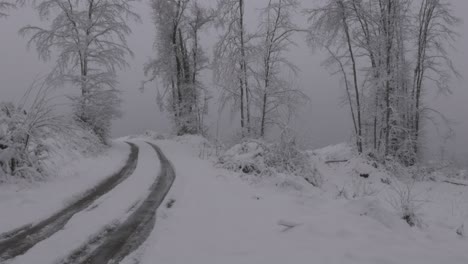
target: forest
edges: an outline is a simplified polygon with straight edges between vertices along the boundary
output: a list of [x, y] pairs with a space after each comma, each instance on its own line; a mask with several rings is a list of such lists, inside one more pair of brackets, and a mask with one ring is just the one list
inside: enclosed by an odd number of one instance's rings
[[[200, 254], [201, 250], [218, 247], [211, 241], [224, 241], [226, 248], [237, 248], [224, 263], [237, 263], [269, 255], [254, 263], [281, 263], [288, 255], [298, 263], [310, 258], [310, 248], [325, 247], [317, 256], [318, 263], [423, 263], [467, 263], [465, 226], [468, 222], [468, 164], [460, 164], [460, 157], [448, 158], [443, 145], [438, 156], [428, 154], [432, 141], [448, 142], [455, 138], [455, 126], [467, 120], [454, 120], [434, 104], [434, 95], [454, 98], [467, 69], [460, 68], [455, 48], [463, 39], [463, 21], [456, 9], [462, 7], [449, 0], [324, 0], [318, 1], [288, 0], [107, 0], [0, 0], [0, 27], [15, 31], [23, 40], [25, 52], [35, 54], [35, 61], [0, 59], [0, 215], [0, 263], [150, 263], [154, 260], [174, 260], [179, 253], [184, 263], [198, 257], [194, 263], [207, 263]], [[313, 133], [306, 130], [319, 123], [317, 118], [337, 123], [348, 137], [325, 148], [309, 149], [308, 141], [328, 141], [330, 136], [311, 139], [304, 136]], [[124, 136], [114, 127], [130, 110], [140, 127], [124, 124], [133, 134]], [[10, 88], [13, 77], [3, 68], [22, 67], [36, 71], [15, 73], [30, 86]], [[322, 91], [337, 91], [336, 105], [319, 110], [313, 103], [326, 99]], [[151, 97], [152, 113], [139, 113], [140, 102], [130, 101], [129, 96], [139, 93], [140, 97]], [[360, 252], [353, 239], [361, 239], [366, 246], [378, 245], [376, 252]], [[211, 234], [191, 251], [190, 232], [200, 236]], [[344, 120], [334, 120], [328, 110], [340, 107], [346, 115]], [[282, 230], [275, 233], [265, 227], [272, 218]], [[334, 85], [318, 92], [324, 78], [332, 80]], [[319, 61], [320, 68], [304, 68], [304, 61]], [[213, 218], [228, 224], [212, 232]], [[9, 39], [0, 37], [0, 49], [8, 50]], [[149, 42], [152, 49], [150, 53], [142, 51], [140, 44]], [[249, 242], [238, 248], [231, 244], [235, 239]], [[464, 149], [466, 134], [454, 141]], [[157, 122], [148, 116], [161, 116], [169, 122]], [[305, 44], [308, 53], [293, 56]], [[161, 235], [168, 244], [158, 244], [156, 235]], [[317, 229], [319, 219], [326, 231], [321, 234]], [[219, 263], [214, 252], [208, 263]], [[13, 29], [10, 20], [23, 21]], [[317, 235], [325, 244], [309, 239]], [[315, 79], [323, 71], [329, 75]], [[151, 30], [144, 30], [143, 25], [150, 24]], [[434, 246], [442, 240], [447, 246]], [[69, 239], [81, 232], [80, 239]], [[166, 229], [158, 229], [159, 220]]]

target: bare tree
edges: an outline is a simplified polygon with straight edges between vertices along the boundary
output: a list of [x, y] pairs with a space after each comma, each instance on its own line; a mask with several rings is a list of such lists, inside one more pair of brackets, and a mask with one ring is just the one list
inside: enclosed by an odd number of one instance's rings
[[[326, 47], [332, 58], [338, 62], [341, 71], [345, 80], [346, 90], [352, 114], [358, 151], [362, 153], [363, 149], [362, 140], [362, 118], [361, 95], [358, 77], [356, 57], [351, 35], [350, 24], [352, 20], [350, 13], [350, 7], [348, 3], [343, 0], [330, 0], [322, 7], [305, 11], [309, 14], [309, 21], [312, 25], [310, 29], [313, 32], [321, 32], [321, 37], [314, 36], [311, 40], [319, 44], [323, 47]], [[342, 55], [336, 54], [328, 47], [332, 45], [344, 46], [343, 50], [347, 52]], [[350, 60], [352, 72], [352, 84], [348, 83], [348, 75], [343, 66], [349, 64], [347, 60]], [[350, 91], [350, 85], [354, 91], [352, 95]]]
[[208, 103], [211, 97], [210, 93], [206, 87], [199, 81], [198, 77], [201, 71], [207, 67], [208, 59], [200, 44], [200, 31], [213, 22], [214, 16], [211, 11], [208, 10], [199, 5], [198, 2], [194, 2], [191, 7], [191, 15], [188, 22], [189, 30], [189, 37], [192, 41], [191, 55], [192, 59], [192, 84], [196, 90], [193, 94], [193, 100], [195, 103], [195, 110], [197, 114], [196, 121], [197, 119], [197, 132], [203, 135], [205, 134], [204, 121], [204, 117], [208, 111]]
[[228, 101], [232, 101], [234, 106], [238, 106], [240, 110], [241, 126], [242, 136], [250, 135], [251, 131], [251, 89], [249, 85], [250, 68], [248, 64], [249, 51], [250, 49], [249, 42], [253, 36], [247, 35], [244, 19], [245, 4], [244, 0], [218, 0], [218, 14], [217, 25], [225, 30], [216, 45], [215, 50], [215, 81], [223, 89], [222, 104], [224, 107]]
[[423, 0], [420, 4], [419, 12], [417, 14], [416, 25], [413, 31], [417, 34], [416, 44], [417, 52], [415, 57], [416, 61], [414, 68], [413, 81], [411, 93], [413, 104], [412, 128], [414, 134], [413, 138], [415, 151], [417, 154], [421, 127], [421, 113], [423, 112], [422, 101], [423, 93], [425, 89], [424, 84], [424, 80], [430, 80], [435, 82], [438, 88], [442, 91], [448, 91], [448, 81], [451, 73], [458, 74], [454, 67], [446, 49], [447, 44], [454, 41], [457, 35], [453, 28], [460, 23], [460, 19], [454, 16], [449, 2], [440, 0]]
[[213, 19], [211, 13], [194, 1], [191, 5], [189, 0], [172, 0], [168, 1], [152, 0], [153, 16], [157, 31], [155, 46], [157, 57], [145, 65], [145, 74], [151, 78], [146, 83], [158, 79], [162, 84], [162, 89], [158, 89], [158, 103], [162, 110], [167, 110], [172, 113], [172, 118], [177, 134], [192, 134], [203, 133], [203, 117], [207, 110], [207, 101], [210, 95], [197, 76], [206, 66], [208, 61], [199, 42], [199, 34]]
[[53, 51], [58, 51], [56, 65], [49, 77], [48, 81], [55, 84], [70, 83], [79, 87], [81, 91], [81, 95], [73, 98], [75, 106], [75, 112], [78, 119], [91, 126], [96, 133], [104, 140], [108, 136], [111, 120], [119, 116], [119, 93], [116, 87], [116, 70], [125, 68], [127, 64], [126, 57], [134, 55], [127, 45], [126, 36], [132, 32], [127, 23], [128, 19], [139, 21], [139, 16], [132, 9], [132, 3], [137, 0], [126, 1], [120, 0], [88, 0], [84, 1], [72, 0], [46, 0], [39, 3], [36, 7], [41, 18], [46, 19], [53, 17], [49, 28], [43, 28], [35, 26], [24, 27], [19, 31], [23, 35], [31, 35], [28, 46], [35, 45], [40, 58], [47, 61], [51, 59]]
[[[447, 54], [446, 48], [456, 37], [454, 30], [459, 21], [452, 13], [448, 2], [441, 0], [414, 1], [410, 0], [381, 0], [377, 1], [363, 0], [330, 0], [318, 8], [307, 10], [311, 21], [312, 42], [326, 48], [331, 55], [327, 63], [338, 65], [338, 71], [343, 77], [352, 115], [359, 152], [370, 152], [376, 157], [383, 161], [387, 159], [396, 159], [407, 165], [414, 164], [420, 152], [418, 148], [420, 137], [423, 112], [440, 113], [422, 106], [425, 82], [431, 80], [442, 90], [447, 90], [449, 77], [457, 74]], [[415, 58], [414, 62], [408, 58]]]
[[259, 85], [259, 87], [255, 101], [259, 102], [260, 118], [260, 124], [259, 133], [260, 137], [264, 137], [266, 132], [267, 125], [278, 124], [279, 112], [283, 106], [291, 110], [307, 97], [299, 90], [285, 80], [282, 76], [284, 70], [290, 70], [295, 76], [297, 73], [297, 68], [285, 55], [289, 48], [295, 44], [292, 38], [294, 33], [299, 30], [292, 20], [292, 16], [294, 12], [299, 6], [298, 1], [294, 0], [280, 0], [276, 1], [270, 0], [267, 7], [262, 10], [262, 20], [260, 24], [260, 31], [258, 34], [262, 39], [258, 46], [261, 54], [259, 71], [256, 75]]

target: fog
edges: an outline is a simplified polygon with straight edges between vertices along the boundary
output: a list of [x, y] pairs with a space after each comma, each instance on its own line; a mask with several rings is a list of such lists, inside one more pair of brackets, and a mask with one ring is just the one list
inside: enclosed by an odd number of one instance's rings
[[[344, 91], [337, 77], [330, 75], [330, 71], [321, 66], [324, 56], [320, 50], [312, 51], [299, 34], [296, 38], [298, 45], [292, 49], [289, 55], [291, 59], [300, 69], [299, 75], [295, 79], [295, 84], [300, 86], [310, 98], [310, 103], [303, 108], [296, 119], [295, 125], [298, 135], [311, 147], [320, 147], [349, 140], [351, 135], [348, 109], [341, 104]], [[132, 23], [133, 33], [129, 38], [129, 44], [136, 56], [130, 60], [130, 67], [124, 71], [119, 72], [119, 88], [122, 92], [124, 117], [113, 124], [113, 136], [117, 137], [141, 132], [151, 129], [164, 133], [170, 132], [170, 122], [157, 106], [155, 99], [155, 84], [149, 84], [145, 92], [141, 93], [138, 89], [145, 78], [143, 74], [143, 65], [149, 58], [154, 56], [153, 43], [155, 36], [148, 1], [142, 1], [135, 7], [142, 17], [142, 24]], [[32, 82], [40, 76], [47, 74], [53, 62], [46, 63], [39, 61], [35, 49], [26, 49], [27, 39], [19, 36], [17, 32], [23, 25], [40, 23], [36, 15], [29, 7], [11, 12], [11, 16], [0, 20], [0, 101], [18, 101]], [[457, 136], [445, 143], [432, 126], [427, 126], [427, 152], [429, 157], [439, 157], [440, 147], [446, 145], [449, 155], [468, 162], [468, 89], [465, 79], [454, 79], [451, 85], [452, 95], [447, 96], [432, 92], [427, 95], [426, 100], [428, 105], [443, 112], [447, 117], [456, 122], [453, 127]], [[452, 52], [455, 65], [464, 78], [468, 78], [468, 57], [464, 48], [468, 46], [468, 26], [462, 25], [459, 29], [460, 37]], [[219, 108], [215, 99], [210, 109], [210, 118], [208, 125], [212, 127], [219, 127], [219, 134], [224, 138], [229, 138], [233, 135], [232, 124], [236, 119], [231, 120], [229, 113], [223, 113], [221, 120], [214, 118]], [[266, 4], [266, 0], [247, 0], [248, 16], [247, 22], [250, 28], [255, 29], [256, 10]], [[453, 0], [453, 5], [457, 16], [463, 19], [468, 7], [467, 0]], [[203, 44], [209, 52], [218, 35], [215, 30], [210, 30], [203, 35]], [[204, 83], [216, 92], [209, 72], [204, 72]], [[312, 6], [316, 1], [302, 0], [304, 6]], [[298, 14], [297, 21], [303, 25], [307, 22]], [[216, 1], [205, 1], [212, 4]], [[69, 88], [63, 92], [70, 92]]]

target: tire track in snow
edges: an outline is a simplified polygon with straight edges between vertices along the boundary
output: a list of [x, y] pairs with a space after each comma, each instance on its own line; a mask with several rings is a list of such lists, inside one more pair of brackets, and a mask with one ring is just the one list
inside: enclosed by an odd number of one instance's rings
[[147, 142], [148, 144], [152, 146], [157, 153], [161, 164], [161, 170], [156, 180], [150, 188], [150, 194], [134, 212], [123, 222], [117, 225], [109, 225], [86, 244], [58, 263], [65, 264], [103, 264], [118, 263], [135, 250], [146, 240], [154, 227], [156, 218], [156, 212], [170, 189], [175, 179], [175, 172], [171, 163], [157, 146]]
[[7, 232], [6, 235], [0, 235], [6, 239], [0, 240], [0, 262], [10, 259], [23, 254], [38, 243], [48, 238], [63, 228], [70, 219], [77, 213], [85, 209], [99, 198], [110, 191], [130, 176], [134, 171], [137, 165], [139, 150], [135, 144], [126, 142], [132, 147], [128, 160], [121, 170], [86, 192], [83, 196], [70, 205], [44, 220], [34, 225], [27, 226], [15, 231]]

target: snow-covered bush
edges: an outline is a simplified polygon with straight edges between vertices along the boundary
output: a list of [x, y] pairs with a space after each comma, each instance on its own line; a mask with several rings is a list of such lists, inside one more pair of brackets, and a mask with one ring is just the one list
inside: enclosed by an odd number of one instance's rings
[[310, 155], [311, 156], [315, 156], [320, 158], [323, 162], [338, 161], [346, 161], [354, 157], [355, 155], [353, 148], [347, 143], [339, 143], [341, 144], [332, 145], [322, 148], [311, 151], [309, 151]]
[[29, 106], [27, 100], [33, 88], [29, 89], [22, 101], [17, 105], [10, 103], [0, 103], [0, 171], [0, 176], [11, 175], [18, 175], [24, 178], [29, 178], [36, 177], [42, 173], [42, 169], [39, 164], [45, 147], [36, 139], [43, 137], [46, 132], [51, 129], [60, 129], [62, 120], [60, 116], [54, 114], [53, 109], [54, 105], [50, 104], [46, 89], [41, 88]]
[[351, 193], [347, 194], [347, 198], [351, 198], [350, 197], [354, 199], [359, 198], [371, 196], [375, 196], [378, 192], [378, 190], [366, 179], [362, 178], [358, 176], [353, 178], [351, 182], [350, 192]]
[[284, 174], [302, 177], [315, 186], [320, 186], [322, 182], [322, 177], [318, 170], [313, 165], [306, 154], [300, 151], [293, 142], [283, 142], [271, 144], [257, 140], [248, 140], [235, 145], [225, 152], [219, 159], [218, 163], [224, 168], [232, 171], [241, 172], [245, 174], [263, 175]]
[[149, 138], [153, 140], [162, 140], [166, 139], [167, 136], [164, 135], [151, 130], [147, 130], [144, 134], [144, 136]]
[[107, 144], [110, 136], [112, 121], [122, 116], [120, 108], [121, 100], [119, 96], [119, 92], [116, 90], [96, 90], [84, 97], [83, 96], [77, 97], [72, 97], [73, 106], [76, 120], [84, 124], [94, 131], [95, 134], [100, 138], [103, 143]]
[[421, 227], [422, 223], [419, 213], [423, 203], [419, 199], [418, 201], [416, 195], [414, 192], [414, 182], [407, 184], [398, 183], [392, 184], [390, 188], [393, 192], [392, 198], [390, 197], [389, 201], [393, 208], [399, 213], [400, 217], [404, 220], [411, 226], [417, 226]]
[[281, 173], [291, 174], [302, 177], [315, 186], [319, 187], [322, 183], [322, 176], [313, 163], [310, 162], [308, 155], [298, 149], [296, 145], [293, 141], [283, 141], [274, 144], [270, 147], [270, 151], [267, 153], [266, 162], [267, 166], [274, 168]]
[[233, 171], [240, 172], [247, 174], [259, 174], [264, 173], [267, 169], [265, 162], [265, 154], [268, 148], [264, 142], [253, 140], [249, 140], [235, 145], [226, 151], [219, 159], [219, 164], [221, 164], [223, 168]]
[[63, 149], [70, 148], [70, 151], [81, 150], [85, 150], [87, 146], [99, 148], [100, 144], [95, 140], [97, 137], [82, 127], [71, 121], [71, 119], [57, 113], [48, 89], [40, 86], [36, 94], [31, 87], [23, 98], [18, 104], [10, 103], [0, 103], [0, 182], [7, 180], [8, 175], [18, 180], [19, 178], [30, 180], [38, 179], [50, 174], [55, 167], [59, 165], [57, 161], [51, 160], [51, 156], [56, 159], [63, 159]]

